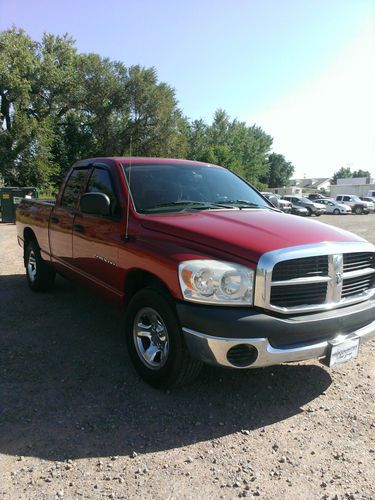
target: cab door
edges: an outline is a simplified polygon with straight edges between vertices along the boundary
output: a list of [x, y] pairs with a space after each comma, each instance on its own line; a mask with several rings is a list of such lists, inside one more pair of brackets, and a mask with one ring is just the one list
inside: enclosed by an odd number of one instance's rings
[[118, 191], [110, 168], [104, 164], [95, 164], [87, 183], [86, 192], [100, 192], [105, 194], [109, 197], [111, 204], [111, 212], [109, 216], [87, 214], [77, 211], [74, 219], [73, 230], [73, 253], [74, 265], [84, 278], [116, 295], [123, 295], [124, 272], [118, 267], [119, 249], [124, 243], [120, 236], [124, 234], [125, 222], [119, 201]]
[[55, 263], [56, 267], [63, 271], [74, 267], [72, 249], [72, 238], [73, 224], [80, 195], [84, 190], [90, 168], [86, 166], [73, 168], [64, 186], [63, 191], [54, 208], [51, 213], [49, 221], [49, 240], [52, 259]]

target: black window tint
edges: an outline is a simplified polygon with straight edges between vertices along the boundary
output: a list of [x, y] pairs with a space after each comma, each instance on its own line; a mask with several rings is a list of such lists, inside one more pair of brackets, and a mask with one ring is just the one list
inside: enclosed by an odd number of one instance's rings
[[89, 169], [78, 168], [73, 170], [69, 178], [65, 187], [61, 202], [61, 206], [71, 208], [76, 208], [78, 201], [79, 196], [81, 192], [87, 176]]
[[98, 192], [106, 194], [109, 198], [111, 202], [111, 214], [114, 216], [120, 216], [120, 207], [116, 196], [114, 192], [110, 174], [106, 169], [99, 168], [95, 168], [89, 180], [87, 188], [87, 192]]
[[142, 212], [163, 205], [186, 202], [209, 203], [223, 203], [240, 200], [255, 204], [261, 207], [269, 207], [265, 200], [254, 191], [248, 184], [226, 169], [202, 165], [146, 164], [148, 165], [139, 165], [127, 166], [125, 172], [130, 185], [132, 196], [137, 210]]
[[348, 196], [344, 196], [343, 199], [345, 201], [350, 201], [350, 197]]

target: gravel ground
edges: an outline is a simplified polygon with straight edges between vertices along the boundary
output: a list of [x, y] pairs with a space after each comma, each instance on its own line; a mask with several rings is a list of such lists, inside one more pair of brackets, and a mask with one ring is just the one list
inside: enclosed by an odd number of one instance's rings
[[[128, 360], [122, 336], [123, 315], [96, 297], [59, 278], [53, 291], [45, 294], [33, 294], [27, 287], [22, 264], [22, 253], [16, 242], [14, 225], [0, 224], [1, 261], [0, 266], [0, 499], [11, 499], [192, 498], [335, 499], [375, 499], [375, 341], [362, 346], [359, 359], [330, 370], [317, 361], [242, 372], [205, 368], [195, 385], [161, 393], [145, 385], [134, 372]], [[375, 243], [374, 223], [375, 215], [363, 216], [324, 216], [319, 220], [354, 231]]]

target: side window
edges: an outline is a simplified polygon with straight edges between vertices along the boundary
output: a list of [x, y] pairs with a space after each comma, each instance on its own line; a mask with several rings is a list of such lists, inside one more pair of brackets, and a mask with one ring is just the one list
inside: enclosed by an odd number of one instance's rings
[[75, 168], [72, 172], [65, 186], [64, 192], [61, 201], [61, 206], [74, 209], [77, 205], [79, 196], [88, 174], [89, 170], [88, 168]]
[[111, 202], [111, 215], [117, 217], [121, 215], [120, 205], [119, 205], [117, 197], [115, 194], [110, 174], [108, 170], [101, 168], [95, 167], [88, 183], [86, 192], [98, 192], [106, 194], [109, 198]]
[[345, 201], [350, 201], [350, 197], [348, 196], [344, 196], [343, 199]]

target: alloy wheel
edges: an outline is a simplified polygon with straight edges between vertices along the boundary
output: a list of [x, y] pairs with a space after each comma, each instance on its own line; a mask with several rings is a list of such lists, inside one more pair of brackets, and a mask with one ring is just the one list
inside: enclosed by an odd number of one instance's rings
[[154, 370], [158, 370], [164, 366], [168, 358], [169, 346], [169, 340], [167, 328], [163, 320], [156, 310], [150, 307], [144, 307], [138, 311], [134, 319], [133, 330], [133, 338], [137, 353], [140, 359], [146, 367]]

